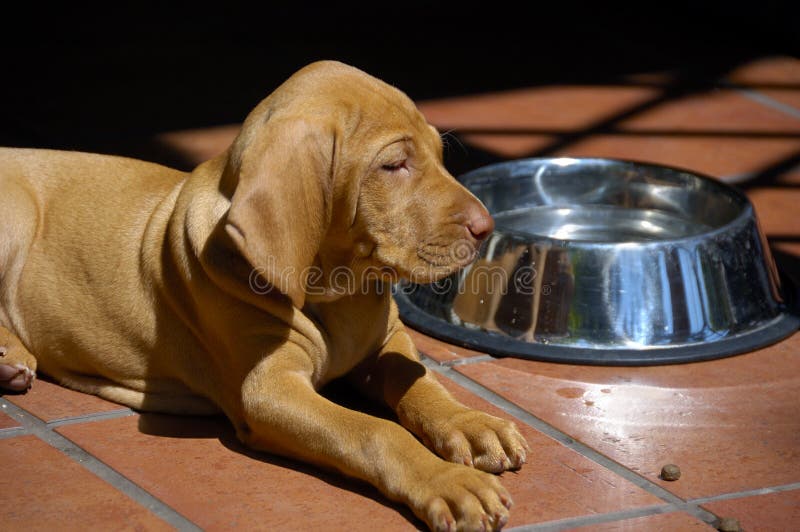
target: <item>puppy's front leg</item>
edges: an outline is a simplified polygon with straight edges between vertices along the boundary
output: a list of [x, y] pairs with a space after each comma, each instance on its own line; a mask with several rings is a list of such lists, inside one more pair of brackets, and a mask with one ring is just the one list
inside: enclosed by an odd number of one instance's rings
[[522, 467], [531, 448], [513, 423], [467, 407], [456, 401], [419, 360], [416, 349], [407, 333], [401, 326], [394, 332], [385, 346], [378, 355], [362, 364], [352, 376], [357, 386], [374, 398], [381, 399], [396, 412], [402, 424], [416, 435], [430, 448], [449, 461], [472, 466], [485, 471], [496, 473]]
[[371, 483], [391, 499], [405, 503], [433, 530], [488, 530], [501, 528], [507, 520], [511, 499], [496, 477], [469, 467], [444, 461], [432, 454], [407, 431], [395, 423], [341, 407], [319, 395], [311, 385], [312, 366], [309, 357], [298, 348], [288, 346], [265, 358], [248, 374], [242, 387], [242, 419], [236, 421], [238, 436], [248, 446], [336, 469], [346, 474]]

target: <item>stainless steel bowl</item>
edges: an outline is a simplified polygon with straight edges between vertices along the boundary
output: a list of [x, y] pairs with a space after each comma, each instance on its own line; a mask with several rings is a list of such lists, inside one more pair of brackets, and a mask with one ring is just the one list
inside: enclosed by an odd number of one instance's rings
[[749, 201], [739, 191], [713, 179], [669, 167], [617, 160], [560, 158], [519, 160], [483, 167], [459, 178], [484, 203], [496, 219], [496, 229], [471, 267], [429, 286], [404, 283], [394, 287], [402, 318], [412, 326], [439, 338], [494, 354], [573, 363], [642, 365], [703, 360], [749, 351], [784, 338], [798, 328], [800, 321], [791, 308], [794, 290], [781, 279]]

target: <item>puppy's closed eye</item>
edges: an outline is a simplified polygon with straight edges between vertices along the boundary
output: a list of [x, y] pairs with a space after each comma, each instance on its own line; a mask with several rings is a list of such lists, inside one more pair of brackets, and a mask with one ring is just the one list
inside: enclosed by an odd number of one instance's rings
[[407, 170], [408, 168], [406, 159], [403, 160], [385, 164], [381, 166], [382, 170], [389, 172], [398, 172], [402, 170]]

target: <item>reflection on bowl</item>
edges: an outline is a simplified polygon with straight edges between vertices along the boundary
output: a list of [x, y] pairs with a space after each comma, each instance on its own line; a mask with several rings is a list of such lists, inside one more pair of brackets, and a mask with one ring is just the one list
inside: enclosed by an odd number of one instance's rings
[[463, 175], [461, 181], [483, 201], [495, 218], [496, 227], [473, 266], [431, 285], [399, 284], [395, 295], [405, 322], [441, 339], [494, 354], [558, 361], [598, 364], [655, 364], [707, 359], [748, 351], [781, 339], [797, 329], [799, 320], [789, 309], [791, 291], [781, 280], [750, 203], [742, 193], [720, 182], [677, 169], [641, 163], [602, 159], [526, 159], [491, 165]]

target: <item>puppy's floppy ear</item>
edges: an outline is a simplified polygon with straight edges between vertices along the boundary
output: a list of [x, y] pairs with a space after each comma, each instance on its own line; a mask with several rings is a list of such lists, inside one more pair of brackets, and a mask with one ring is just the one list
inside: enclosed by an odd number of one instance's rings
[[241, 254], [251, 266], [271, 287], [289, 296], [294, 306], [301, 308], [305, 300], [306, 280], [330, 223], [333, 180], [332, 172], [334, 135], [321, 124], [301, 118], [269, 117], [264, 122], [248, 124], [232, 147], [227, 172], [235, 185], [225, 228]]

